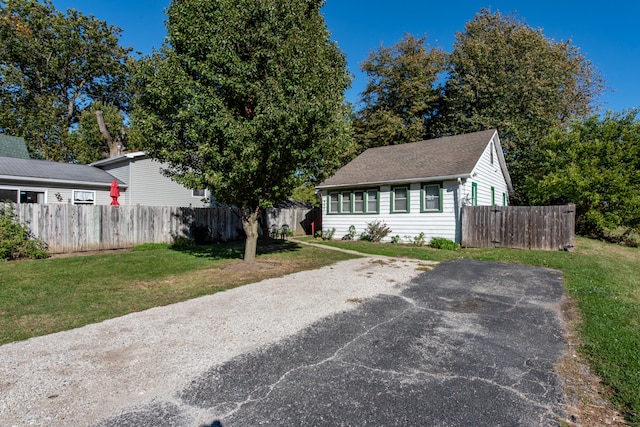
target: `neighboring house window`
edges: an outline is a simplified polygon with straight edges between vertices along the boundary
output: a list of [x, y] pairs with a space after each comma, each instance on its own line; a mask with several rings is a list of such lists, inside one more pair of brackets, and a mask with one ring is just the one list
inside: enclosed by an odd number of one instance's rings
[[495, 200], [495, 189], [492, 185], [491, 190], [491, 205], [494, 206], [496, 205]]
[[45, 192], [24, 191], [20, 191], [20, 203], [33, 203], [44, 204], [45, 200]]
[[73, 190], [73, 204], [95, 204], [95, 191], [77, 190]]
[[507, 194], [505, 193], [502, 194], [503, 202], [503, 206], [507, 206]]
[[422, 193], [422, 212], [442, 212], [442, 186], [439, 184], [428, 184], [423, 186]]
[[353, 194], [353, 212], [356, 213], [364, 213], [364, 192], [362, 191], [355, 191]]
[[193, 189], [192, 192], [192, 197], [201, 197], [199, 198], [205, 197], [205, 190], [203, 189]]
[[14, 203], [18, 203], [18, 190], [17, 190], [0, 189], [0, 202], [10, 201]]
[[407, 187], [395, 187], [392, 192], [392, 203], [391, 212], [398, 213], [409, 212], [409, 192]]
[[339, 195], [336, 191], [335, 193], [330, 193], [329, 196], [328, 209], [328, 213], [338, 213], [339, 211]]
[[472, 206], [477, 206], [478, 204], [478, 192], [477, 183], [473, 182], [475, 183], [472, 183]]
[[350, 192], [342, 192], [341, 195], [342, 200], [341, 201], [341, 213], [350, 213], [351, 211], [351, 205]]
[[369, 190], [366, 192], [367, 200], [367, 213], [377, 213], [378, 211], [378, 191], [376, 190]]

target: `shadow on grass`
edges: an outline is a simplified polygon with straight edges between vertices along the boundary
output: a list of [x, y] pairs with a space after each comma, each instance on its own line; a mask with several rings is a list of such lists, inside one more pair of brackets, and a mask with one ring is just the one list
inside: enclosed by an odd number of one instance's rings
[[[243, 259], [245, 242], [239, 241], [182, 247], [171, 247], [171, 249], [191, 256], [218, 260], [229, 259], [227, 260], [238, 259]], [[295, 242], [290, 241], [273, 239], [269, 238], [268, 240], [258, 239], [257, 256], [264, 255], [284, 253], [297, 251], [301, 249], [301, 245]]]

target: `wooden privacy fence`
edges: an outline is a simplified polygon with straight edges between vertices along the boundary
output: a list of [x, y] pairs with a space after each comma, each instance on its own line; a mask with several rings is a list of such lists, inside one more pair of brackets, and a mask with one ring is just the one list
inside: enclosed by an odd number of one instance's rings
[[479, 248], [500, 247], [527, 249], [556, 250], [572, 250], [574, 246], [575, 222], [575, 204], [558, 206], [466, 206], [462, 208], [462, 246]]
[[27, 226], [33, 234], [46, 242], [50, 253], [61, 253], [128, 248], [145, 243], [172, 243], [176, 237], [185, 236], [192, 237], [194, 226], [208, 227], [210, 239], [221, 241], [233, 240], [243, 237], [241, 220], [232, 208], [197, 208], [175, 207], [75, 205], [63, 204], [17, 204], [14, 209], [19, 221]]

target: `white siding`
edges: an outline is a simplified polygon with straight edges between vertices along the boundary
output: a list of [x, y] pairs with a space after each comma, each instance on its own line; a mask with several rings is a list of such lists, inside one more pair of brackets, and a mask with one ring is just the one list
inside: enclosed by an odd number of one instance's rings
[[499, 163], [497, 152], [494, 144], [490, 142], [477, 163], [473, 171], [471, 179], [466, 181], [465, 189], [465, 193], [468, 194], [468, 201], [471, 202], [471, 183], [475, 181], [478, 191], [477, 206], [487, 206], [492, 204], [491, 193], [491, 188], [494, 187], [495, 197], [495, 205], [503, 206], [503, 194], [507, 194], [507, 203], [508, 201], [508, 189], [506, 181]]
[[409, 213], [391, 213], [392, 186], [380, 186], [380, 205], [379, 214], [327, 214], [327, 192], [324, 192], [323, 203], [323, 230], [337, 229], [333, 239], [339, 239], [348, 234], [349, 226], [354, 225], [356, 229], [356, 234], [360, 235], [366, 228], [368, 223], [378, 220], [383, 220], [393, 231], [384, 241], [390, 241], [392, 236], [399, 236], [402, 242], [410, 242], [423, 231], [427, 242], [433, 237], [444, 237], [452, 240], [456, 240], [456, 223], [458, 216], [457, 204], [455, 200], [458, 190], [458, 181], [444, 181], [442, 190], [443, 202], [443, 212], [421, 212], [421, 186], [425, 183], [414, 183], [410, 184], [409, 196], [410, 200]]

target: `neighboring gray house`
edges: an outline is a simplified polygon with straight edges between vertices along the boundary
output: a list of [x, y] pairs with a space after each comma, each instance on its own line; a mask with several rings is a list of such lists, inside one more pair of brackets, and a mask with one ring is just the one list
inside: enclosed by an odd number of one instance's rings
[[397, 235], [404, 241], [410, 241], [423, 232], [427, 242], [433, 237], [443, 237], [460, 242], [461, 207], [467, 205], [507, 205], [512, 186], [496, 129], [405, 144], [372, 148], [368, 149], [316, 187], [322, 197], [323, 215], [322, 225], [324, 230], [336, 229], [334, 237], [339, 238], [348, 234], [350, 225], [355, 226], [357, 235], [364, 231], [368, 223], [378, 220], [384, 221], [393, 231], [385, 240]]
[[[0, 157], [0, 200], [10, 200], [17, 203], [37, 203], [110, 204], [112, 199], [109, 195], [111, 184], [115, 177], [100, 169], [91, 166], [11, 157]], [[120, 192], [126, 192], [126, 183], [119, 181]]]
[[24, 139], [0, 135], [0, 162], [0, 200], [10, 200], [17, 203], [59, 203], [109, 205], [112, 201], [110, 194], [112, 180], [117, 180], [120, 192], [118, 199], [120, 205], [203, 207], [211, 206], [209, 192], [204, 190], [190, 190], [160, 173], [164, 165], [149, 158], [142, 152], [130, 153], [96, 162], [90, 165], [82, 165], [29, 159]]
[[90, 165], [107, 172], [127, 185], [127, 189], [118, 200], [121, 205], [201, 207], [211, 207], [210, 195], [207, 190], [195, 190], [189, 189], [163, 175], [162, 171], [166, 165], [150, 158], [143, 152], [133, 152], [95, 162]]

